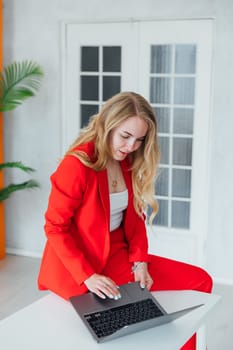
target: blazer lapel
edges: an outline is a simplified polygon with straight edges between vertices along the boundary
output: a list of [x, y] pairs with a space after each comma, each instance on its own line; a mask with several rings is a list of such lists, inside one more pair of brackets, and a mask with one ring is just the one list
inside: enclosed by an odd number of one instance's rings
[[108, 184], [107, 173], [106, 168], [105, 170], [97, 172], [98, 185], [99, 189], [100, 197], [104, 208], [106, 219], [109, 223], [110, 215], [110, 206], [109, 193]]
[[[109, 191], [108, 186], [107, 171], [105, 168], [105, 170], [97, 172], [97, 178], [100, 198], [102, 203], [105, 214], [105, 218], [106, 222], [107, 232], [104, 232], [105, 238], [104, 250], [103, 255], [105, 260], [106, 260], [109, 254], [110, 246], [109, 234], [110, 230], [110, 206]], [[105, 228], [99, 228], [102, 230]]]

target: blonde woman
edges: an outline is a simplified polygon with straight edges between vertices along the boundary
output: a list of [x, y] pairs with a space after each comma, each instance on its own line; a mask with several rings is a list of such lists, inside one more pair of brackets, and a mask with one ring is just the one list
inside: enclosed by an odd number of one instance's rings
[[[212, 286], [211, 277], [201, 268], [164, 258], [148, 254], [148, 246], [145, 222], [145, 210], [149, 204], [152, 209], [151, 222], [158, 209], [154, 196], [154, 183], [159, 161], [156, 118], [151, 107], [144, 97], [132, 92], [122, 92], [108, 100], [97, 115], [92, 117], [88, 126], [84, 128], [64, 157], [51, 178], [52, 187], [47, 210], [45, 216], [45, 230], [47, 239], [38, 280], [40, 290], [49, 289], [66, 299], [74, 295], [82, 294], [90, 291], [102, 298], [121, 298], [118, 285], [137, 280], [142, 287], [153, 290], [184, 289], [194, 289], [210, 293]], [[196, 348], [194, 336], [182, 349], [194, 350]]]

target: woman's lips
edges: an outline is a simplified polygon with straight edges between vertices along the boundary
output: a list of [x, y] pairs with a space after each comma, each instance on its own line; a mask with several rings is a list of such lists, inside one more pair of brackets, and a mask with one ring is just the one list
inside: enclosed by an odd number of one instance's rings
[[128, 153], [127, 152], [119, 151], [121, 155], [125, 157], [125, 155], [126, 157]]

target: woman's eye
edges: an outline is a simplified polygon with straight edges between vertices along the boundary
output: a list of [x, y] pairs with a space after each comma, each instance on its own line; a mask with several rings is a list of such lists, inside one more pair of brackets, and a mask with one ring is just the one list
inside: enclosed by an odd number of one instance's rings
[[127, 135], [122, 135], [120, 136], [124, 139], [128, 139], [130, 137]]

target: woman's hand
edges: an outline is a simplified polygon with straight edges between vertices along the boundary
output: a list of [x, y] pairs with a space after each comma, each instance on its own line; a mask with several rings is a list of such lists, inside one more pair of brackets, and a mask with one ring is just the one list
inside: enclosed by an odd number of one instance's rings
[[100, 298], [105, 299], [107, 295], [107, 297], [117, 300], [117, 299], [121, 298], [120, 291], [119, 293], [119, 288], [115, 283], [114, 281], [107, 277], [103, 275], [101, 275], [94, 273], [94, 274], [84, 281], [84, 283], [88, 289], [90, 291], [94, 293], [100, 297]]
[[153, 280], [150, 275], [148, 271], [148, 267], [146, 262], [135, 262], [134, 265], [133, 269], [134, 273], [134, 277], [135, 281], [141, 282], [140, 283], [141, 288], [145, 288], [145, 287], [149, 290], [151, 287], [153, 283]]

